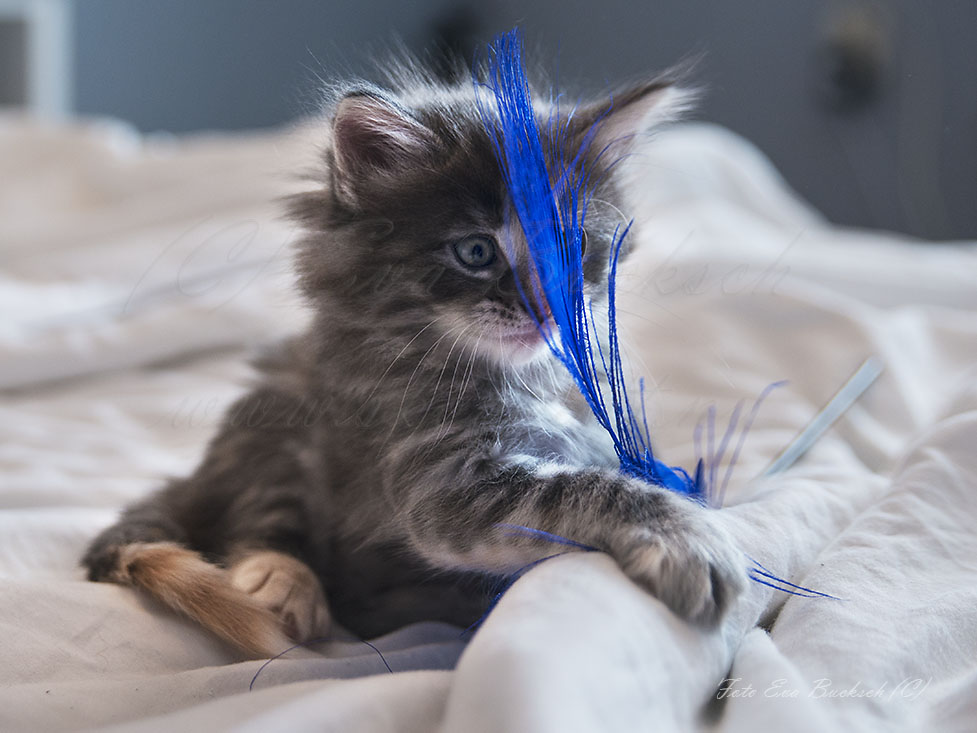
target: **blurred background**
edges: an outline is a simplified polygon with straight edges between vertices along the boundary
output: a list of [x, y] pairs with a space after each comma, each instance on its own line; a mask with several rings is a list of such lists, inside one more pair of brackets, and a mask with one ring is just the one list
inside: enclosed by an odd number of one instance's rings
[[693, 79], [706, 91], [696, 117], [725, 125], [756, 143], [800, 194], [837, 223], [887, 229], [931, 239], [975, 238], [977, 228], [977, 4], [971, 0], [933, 2], [845, 0], [754, 0], [739, 3], [675, 0], [654, 1], [512, 0], [331, 0], [278, 0], [274, 2], [215, 0], [0, 0], [0, 106], [27, 110], [44, 117], [107, 116], [126, 120], [143, 132], [186, 133], [203, 130], [238, 130], [278, 125], [316, 110], [322, 81], [354, 74], [372, 77], [373, 59], [386, 53], [395, 37], [437, 61], [438, 49], [451, 49], [467, 56], [497, 33], [519, 23], [534, 54], [558, 72], [561, 87], [595, 93], [620, 80], [660, 70], [692, 56], [700, 57]]

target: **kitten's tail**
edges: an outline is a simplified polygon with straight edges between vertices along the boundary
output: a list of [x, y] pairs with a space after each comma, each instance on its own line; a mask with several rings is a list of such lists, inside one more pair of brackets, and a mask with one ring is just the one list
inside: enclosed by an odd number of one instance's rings
[[204, 560], [198, 553], [171, 542], [131, 543], [119, 547], [115, 567], [100, 579], [141, 588], [170, 608], [184, 614], [254, 658], [272, 657], [295, 644], [286, 635], [274, 614], [259, 605], [245, 593], [231, 585], [227, 571]]

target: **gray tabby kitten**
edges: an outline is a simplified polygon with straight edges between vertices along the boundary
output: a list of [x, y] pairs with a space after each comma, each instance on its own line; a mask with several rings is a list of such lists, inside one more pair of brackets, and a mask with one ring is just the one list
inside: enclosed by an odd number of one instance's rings
[[[416, 620], [433, 619], [468, 625], [483, 612], [496, 579], [563, 548], [536, 537], [515, 535], [502, 525], [522, 525], [567, 537], [609, 552], [626, 574], [692, 623], [714, 624], [745, 583], [744, 560], [707, 509], [672, 493], [620, 474], [613, 448], [567, 374], [545, 346], [520, 295], [517, 282], [528, 282], [527, 251], [469, 84], [440, 84], [412, 70], [399, 73], [394, 93], [371, 87], [350, 88], [337, 102], [323, 146], [319, 186], [293, 200], [292, 211], [308, 233], [297, 252], [301, 287], [316, 313], [308, 332], [261, 360], [258, 385], [231, 408], [196, 472], [131, 507], [93, 542], [83, 560], [91, 580], [132, 584], [188, 615], [252, 655], [268, 655], [326, 632], [332, 620], [369, 638]], [[637, 85], [600, 103], [577, 109], [569, 122], [573, 150], [594, 122], [604, 116], [589, 165], [597, 169], [596, 152], [610, 145], [609, 161], [631, 152], [638, 137], [671, 113], [683, 95], [666, 81]], [[621, 223], [614, 169], [595, 172], [601, 181], [587, 222], [586, 278], [593, 298], [602, 296], [613, 229]]]

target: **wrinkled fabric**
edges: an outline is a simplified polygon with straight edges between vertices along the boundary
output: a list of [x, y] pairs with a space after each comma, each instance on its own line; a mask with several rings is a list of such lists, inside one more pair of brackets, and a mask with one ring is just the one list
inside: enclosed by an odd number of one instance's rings
[[[545, 731], [972, 730], [977, 708], [977, 252], [974, 243], [937, 244], [831, 226], [791, 193], [763, 157], [743, 140], [719, 128], [691, 125], [663, 132], [631, 166], [633, 205], [642, 230], [619, 281], [622, 333], [633, 372], [644, 376], [655, 452], [670, 464], [691, 468], [710, 445], [709, 410], [714, 409], [713, 448], [740, 400], [745, 414], [767, 384], [788, 379], [760, 407], [728, 481], [721, 518], [749, 555], [779, 577], [837, 598], [794, 597], [752, 581], [717, 630], [691, 628], [625, 578], [610, 559], [598, 553], [565, 555], [536, 567], [515, 583], [471, 640], [451, 626], [423, 623], [373, 641], [380, 653], [353, 639], [339, 639], [287, 654], [258, 672], [261, 661], [245, 661], [200, 630], [126, 588], [85, 582], [76, 562], [86, 544], [127, 503], [195, 465], [226, 406], [248, 386], [246, 352], [301, 328], [307, 319], [290, 287], [287, 250], [296, 233], [279, 218], [275, 198], [301, 185], [290, 178], [312, 163], [314, 130], [174, 140], [143, 138], [114, 123], [55, 127], [4, 117], [0, 122], [0, 306], [0, 659], [0, 729], [62, 730], [113, 725], [125, 730]], [[794, 468], [775, 477], [756, 478], [869, 354], [883, 360], [885, 373]], [[725, 462], [711, 472], [718, 487], [727, 477]]]

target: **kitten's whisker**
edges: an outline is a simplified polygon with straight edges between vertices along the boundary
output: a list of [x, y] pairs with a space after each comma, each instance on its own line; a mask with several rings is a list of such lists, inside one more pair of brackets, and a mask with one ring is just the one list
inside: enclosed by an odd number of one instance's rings
[[436, 340], [432, 346], [428, 348], [418, 361], [406, 385], [399, 405], [397, 414], [391, 425], [390, 429], [380, 448], [384, 448], [394, 433], [401, 416], [406, 403], [409, 391], [421, 366], [426, 359], [437, 347], [444, 339], [453, 334], [458, 327], [456, 326], [450, 328]]
[[534, 397], [538, 400], [543, 401], [543, 399], [537, 392], [533, 390], [525, 380], [522, 375], [517, 369], [513, 369], [512, 374], [519, 382], [524, 388], [528, 392]]
[[407, 351], [414, 342], [429, 328], [444, 317], [439, 316], [420, 329], [407, 343], [390, 363], [381, 375], [376, 384], [364, 400], [361, 406], [354, 415], [365, 409], [369, 402], [375, 394], [388, 374], [395, 364]]
[[[468, 330], [474, 327], [474, 322], [465, 326], [455, 339], [450, 348], [440, 372], [436, 383], [432, 391], [431, 398], [424, 412], [418, 421], [418, 426], [422, 423], [429, 413], [438, 395], [438, 391], [451, 358], [452, 353], [460, 340]], [[416, 431], [417, 427], [416, 425], [411, 435]]]
[[454, 391], [454, 386], [458, 370], [464, 358], [464, 347], [462, 347], [461, 352], [458, 358], [456, 358], [454, 367], [452, 373], [452, 377], [449, 383], [447, 394], [445, 397], [445, 410], [442, 419], [442, 426], [446, 419], [451, 403], [451, 398]]
[[[437, 381], [432, 391], [432, 398], [429, 404], [428, 409], [432, 406], [443, 379], [445, 373], [452, 360], [451, 358], [454, 351], [461, 339], [467, 331], [474, 327], [475, 324], [468, 324], [457, 336], [451, 346], [446, 356]], [[457, 371], [458, 361], [456, 360], [455, 372]], [[449, 387], [449, 397], [451, 391]]]
[[[615, 309], [618, 314], [625, 314], [631, 317], [653, 325], [661, 329], [665, 328], [663, 324], [651, 318], [645, 314], [630, 310], [617, 306]], [[591, 306], [599, 313], [609, 313], [609, 307], [603, 303], [598, 303]]]
[[626, 224], [632, 220], [625, 215], [621, 209], [612, 203], [608, 201], [594, 197], [591, 197], [590, 204], [598, 203], [599, 204], [603, 204], [607, 206], [617, 213], [621, 218], [622, 223]]
[[472, 353], [466, 370], [468, 374], [463, 373], [463, 379], [449, 424], [445, 429], [445, 435], [449, 431], [453, 425], [456, 416], [462, 400], [468, 387], [470, 386], [474, 371], [475, 362], [478, 351], [478, 347], [482, 338], [481, 334], [472, 348]]
[[[454, 386], [458, 370], [464, 358], [464, 353], [465, 347], [463, 346], [461, 350], [461, 355], [457, 358], [449, 387], [448, 392], [445, 398], [445, 410], [441, 422], [441, 427], [435, 442], [438, 442], [448, 434], [445, 426], [451, 406], [451, 398], [454, 391]], [[464, 381], [468, 366], [463, 373], [463, 381]], [[472, 354], [472, 360], [476, 352], [473, 347]], [[455, 411], [457, 411], [458, 403], [456, 403]], [[459, 401], [461, 395], [459, 393]]]

